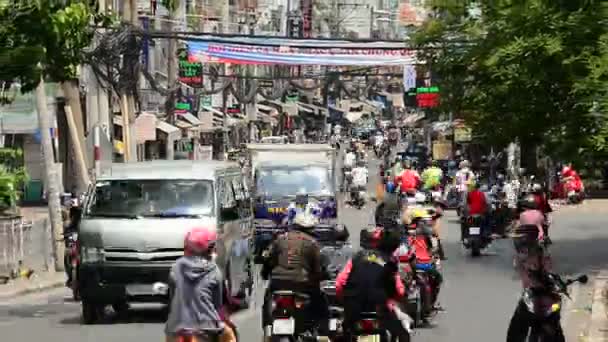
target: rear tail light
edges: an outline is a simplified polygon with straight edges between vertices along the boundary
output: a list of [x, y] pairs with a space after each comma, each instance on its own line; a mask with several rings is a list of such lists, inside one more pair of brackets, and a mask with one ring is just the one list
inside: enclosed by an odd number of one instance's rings
[[364, 333], [371, 333], [379, 329], [379, 322], [375, 319], [365, 319], [358, 322], [357, 321], [357, 326], [358, 330]]
[[296, 306], [296, 302], [293, 296], [275, 296], [273, 299], [273, 303], [275, 308], [278, 309], [290, 309]]

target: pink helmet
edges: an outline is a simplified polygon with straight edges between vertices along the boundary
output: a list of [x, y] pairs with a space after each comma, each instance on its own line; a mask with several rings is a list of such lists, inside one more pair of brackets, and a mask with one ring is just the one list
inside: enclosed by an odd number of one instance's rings
[[196, 227], [189, 231], [186, 235], [184, 242], [184, 254], [188, 256], [193, 255], [203, 255], [209, 253], [215, 246], [217, 238], [217, 233], [214, 228], [204, 227]]

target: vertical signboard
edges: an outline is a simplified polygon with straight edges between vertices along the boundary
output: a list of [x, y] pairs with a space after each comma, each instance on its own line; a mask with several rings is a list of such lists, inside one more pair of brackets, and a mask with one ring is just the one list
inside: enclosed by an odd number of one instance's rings
[[404, 89], [407, 93], [410, 89], [416, 88], [416, 69], [414, 65], [407, 65], [405, 66], [404, 67]]

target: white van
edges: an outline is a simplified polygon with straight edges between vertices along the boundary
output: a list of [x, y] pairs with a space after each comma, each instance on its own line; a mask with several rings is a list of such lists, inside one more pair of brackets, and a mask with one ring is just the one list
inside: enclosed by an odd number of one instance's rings
[[252, 284], [249, 251], [250, 239], [252, 231], [252, 211], [249, 188], [238, 164], [227, 162], [179, 160], [146, 162], [115, 164], [105, 173], [99, 177], [86, 196], [79, 231], [81, 262], [78, 274], [79, 288], [82, 301], [82, 314], [84, 323], [93, 323], [99, 319], [106, 305], [111, 305], [118, 311], [128, 309], [128, 302], [165, 302], [166, 298], [157, 297], [152, 285], [157, 282], [167, 283], [170, 266], [183, 254], [184, 235], [195, 226], [214, 226], [218, 231], [217, 260], [225, 277], [232, 296], [249, 296]]

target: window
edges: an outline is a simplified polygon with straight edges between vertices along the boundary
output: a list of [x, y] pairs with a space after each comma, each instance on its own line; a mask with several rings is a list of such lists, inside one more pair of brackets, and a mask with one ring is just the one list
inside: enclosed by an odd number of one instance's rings
[[239, 217], [242, 219], [246, 219], [251, 217], [252, 213], [251, 203], [249, 193], [246, 189], [245, 180], [242, 178], [235, 178], [233, 181], [233, 189], [235, 192], [240, 194], [236, 196], [237, 200], [239, 212]]
[[87, 215], [103, 217], [174, 217], [195, 215], [199, 216], [211, 216], [214, 211], [214, 195], [212, 182], [201, 180], [178, 180], [156, 179], [130, 180], [120, 180], [100, 181], [95, 186], [94, 193], [88, 207]]
[[224, 178], [220, 178], [218, 185], [221, 190], [219, 194], [220, 201], [221, 205], [220, 210], [220, 218], [222, 222], [233, 221], [239, 219], [239, 213], [237, 200], [236, 200], [231, 179]]

